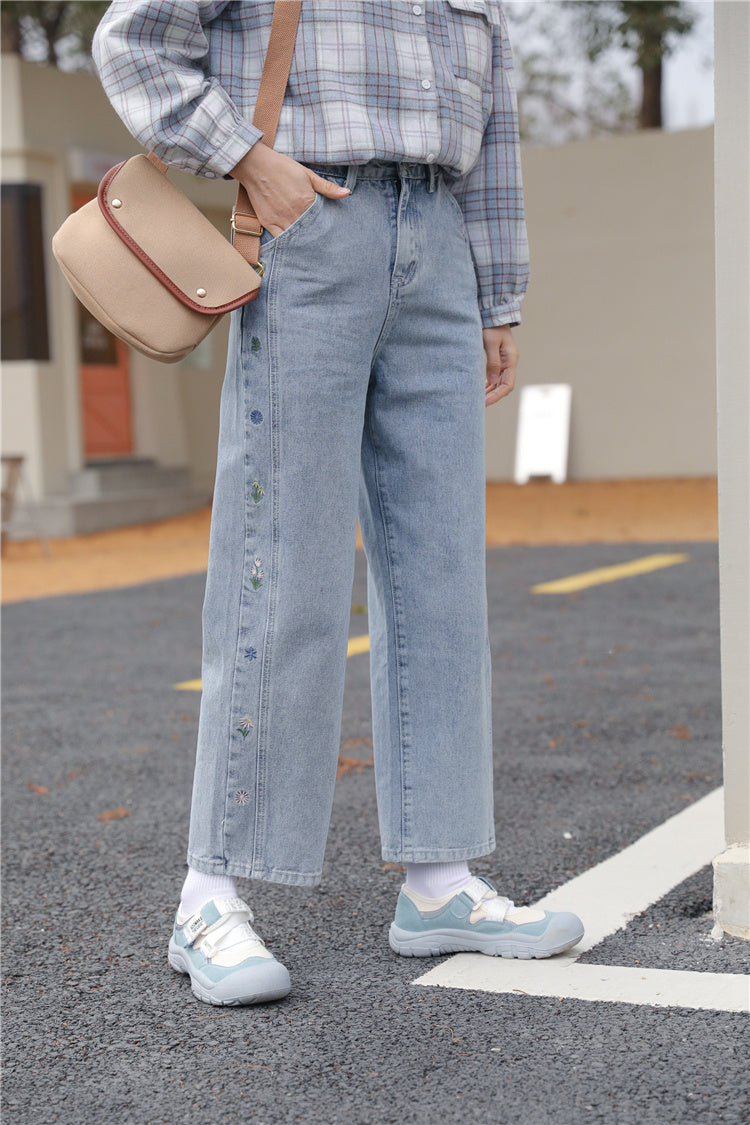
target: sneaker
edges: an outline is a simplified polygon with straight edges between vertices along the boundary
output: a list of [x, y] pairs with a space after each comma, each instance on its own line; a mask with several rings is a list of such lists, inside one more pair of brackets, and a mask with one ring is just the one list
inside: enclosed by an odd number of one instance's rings
[[516, 908], [511, 900], [499, 896], [488, 881], [474, 876], [459, 892], [432, 900], [419, 895], [404, 885], [398, 898], [395, 919], [390, 928], [389, 941], [391, 948], [400, 955], [427, 957], [466, 951], [476, 951], [495, 956], [524, 959], [548, 957], [573, 947], [582, 937], [585, 930], [581, 921], [575, 914], [564, 912], [553, 913], [531, 908]]
[[206, 901], [197, 912], [189, 916], [178, 909], [168, 954], [170, 966], [177, 972], [189, 974], [193, 993], [199, 1000], [215, 1005], [230, 1006], [248, 1005], [280, 999], [289, 993], [291, 985], [288, 971], [266, 948], [262, 940], [252, 929], [253, 914], [247, 904], [238, 897], [217, 897]]

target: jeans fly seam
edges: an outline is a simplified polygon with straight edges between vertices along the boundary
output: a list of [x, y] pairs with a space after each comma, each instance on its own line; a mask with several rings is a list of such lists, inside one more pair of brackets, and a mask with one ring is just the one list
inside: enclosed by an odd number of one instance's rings
[[[396, 219], [394, 224], [392, 218], [390, 223], [392, 234], [395, 238], [395, 242], [388, 305], [381, 329], [372, 352], [371, 365], [373, 365], [387, 339], [389, 332], [398, 312], [399, 302], [399, 285], [394, 283], [394, 274], [399, 252], [399, 225], [398, 220], [399, 198], [397, 194], [395, 199], [396, 209]], [[394, 190], [391, 182], [385, 180], [386, 190], [390, 191]]]

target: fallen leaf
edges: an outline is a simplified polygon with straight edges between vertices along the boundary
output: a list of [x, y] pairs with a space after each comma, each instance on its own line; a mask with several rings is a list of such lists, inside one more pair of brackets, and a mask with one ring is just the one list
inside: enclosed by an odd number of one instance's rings
[[373, 742], [371, 738], [351, 738], [346, 740], [341, 747], [342, 751], [350, 751], [364, 745], [364, 746], [373, 747]]
[[46, 787], [41, 785], [37, 785], [33, 783], [29, 782], [27, 785], [26, 789], [32, 791], [39, 795], [47, 795], [50, 793], [50, 789]]
[[70, 770], [66, 775], [66, 780], [70, 781], [78, 777], [83, 776], [84, 771], [80, 770]]
[[405, 872], [405, 865], [394, 862], [387, 862], [381, 866], [381, 870], [386, 871], [392, 871]]
[[552, 749], [556, 748], [559, 744], [559, 740], [555, 739], [550, 739], [548, 742], [548, 748]]
[[97, 815], [97, 821], [106, 822], [127, 817], [130, 815], [129, 811], [122, 807], [116, 809], [103, 811]]
[[374, 766], [373, 758], [363, 761], [359, 759], [340, 755], [338, 761], [336, 776], [337, 779], [353, 772], [357, 772], [361, 773], [365, 768]]
[[691, 732], [687, 726], [677, 723], [671, 729], [671, 733], [673, 737], [679, 740], [684, 740], [688, 741], [692, 739], [692, 736]]
[[578, 720], [573, 723], [574, 727], [584, 727], [589, 725], [589, 720]]

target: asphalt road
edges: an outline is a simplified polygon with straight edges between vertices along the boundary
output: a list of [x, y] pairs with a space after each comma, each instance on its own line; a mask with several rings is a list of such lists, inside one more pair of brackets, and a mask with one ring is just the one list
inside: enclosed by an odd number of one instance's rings
[[[349, 658], [341, 753], [352, 760], [337, 785], [323, 884], [313, 889], [241, 884], [257, 915], [258, 929], [293, 974], [293, 993], [268, 1007], [222, 1010], [199, 1004], [166, 963], [166, 947], [183, 871], [199, 695], [174, 690], [174, 684], [200, 675], [200, 575], [113, 591], [25, 602], [4, 610], [4, 1109], [9, 1125], [226, 1122], [381, 1123], [663, 1123], [748, 1121], [747, 1018], [736, 1014], [412, 987], [431, 962], [397, 958], [386, 940], [402, 872], [380, 860], [372, 768], [367, 656]], [[631, 843], [721, 782], [717, 559], [711, 544], [494, 549], [488, 552], [495, 725], [498, 851], [473, 867], [518, 902], [530, 902]], [[749, 947], [741, 941], [710, 942], [711, 873], [704, 869], [582, 958], [592, 962], [746, 973]], [[662, 550], [689, 552], [687, 564], [565, 596], [530, 595], [531, 584]], [[352, 636], [367, 632], [362, 558], [353, 589]]]

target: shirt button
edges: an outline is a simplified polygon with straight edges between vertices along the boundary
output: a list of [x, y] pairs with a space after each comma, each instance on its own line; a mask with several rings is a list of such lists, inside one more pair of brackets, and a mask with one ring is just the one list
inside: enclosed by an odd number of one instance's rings
[[414, 5], [412, 10], [413, 10], [413, 15], [418, 16], [422, 15], [422, 8], [418, 5]]
[[424, 79], [421, 83], [423, 89], [426, 90], [430, 90], [432, 85], [430, 81], [431, 80]]
[[436, 158], [436, 154], [433, 152], [429, 152], [427, 155], [426, 160], [429, 164], [434, 162]]

